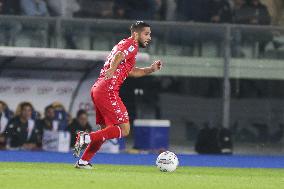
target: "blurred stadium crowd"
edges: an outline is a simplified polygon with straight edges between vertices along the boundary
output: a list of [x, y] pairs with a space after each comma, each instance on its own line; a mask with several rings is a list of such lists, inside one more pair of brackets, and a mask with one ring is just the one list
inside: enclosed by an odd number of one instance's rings
[[[87, 18], [91, 19], [96, 18], [105, 19], [138, 20], [175, 21], [180, 21], [194, 23], [227, 23], [251, 25], [283, 25], [284, 21], [284, 16], [283, 12], [284, 4], [283, 0], [186, 0], [91, 0], [0, 0], [0, 14], [5, 15], [16, 15], [46, 17], [73, 18]], [[267, 45], [271, 42], [274, 49], [281, 48], [284, 44], [273, 38], [279, 34], [268, 31], [259, 31], [257, 36], [254, 31], [247, 31], [244, 33], [240, 30], [235, 29], [233, 33], [232, 48], [232, 57], [244, 57], [245, 55], [241, 49], [243, 42], [248, 42], [251, 44], [258, 44], [258, 55], [263, 58]], [[6, 46], [15, 46], [15, 36], [17, 36], [23, 31], [36, 31], [33, 37], [35, 41], [29, 46], [38, 47], [47, 47], [48, 39], [46, 32], [50, 29], [47, 24], [42, 23], [34, 25], [24, 26], [15, 21], [7, 23], [1, 21], [0, 26], [1, 33], [0, 42]], [[66, 48], [71, 49], [80, 49], [76, 40], [76, 29], [66, 30], [64, 36], [66, 43]], [[182, 42], [191, 48], [196, 38], [204, 38], [206, 41], [206, 36], [201, 36], [192, 30], [186, 32], [187, 40], [182, 37]], [[218, 42], [223, 40], [223, 32], [213, 32], [207, 33], [218, 47]], [[183, 32], [178, 30], [172, 33], [172, 40], [176, 43], [180, 43], [180, 33]], [[187, 53], [192, 55], [192, 52]]]
[[250, 24], [279, 24], [283, 21], [282, 14], [284, 2], [281, 0], [199, 0], [128, 0], [0, 0], [0, 13], [6, 15], [48, 16], [56, 16], [69, 18], [73, 17], [90, 18], [101, 18], [153, 20], [183, 21], [198, 22], [225, 23]]
[[31, 103], [27, 102], [23, 102], [19, 104], [15, 112], [11, 111], [5, 102], [0, 101], [0, 149], [8, 149], [15, 150], [19, 149], [34, 150], [40, 150], [42, 146], [43, 139], [43, 135], [45, 131], [54, 131], [56, 132], [61, 131], [70, 132], [71, 138], [70, 147], [73, 147], [76, 139], [76, 133], [79, 131], [85, 131], [89, 132], [93, 130], [91, 126], [88, 121], [88, 113], [84, 110], [78, 110], [76, 118], [72, 119], [70, 114], [66, 112], [64, 107], [61, 103], [55, 102], [47, 106], [44, 111], [44, 115], [40, 115], [39, 111], [36, 111], [34, 107]]

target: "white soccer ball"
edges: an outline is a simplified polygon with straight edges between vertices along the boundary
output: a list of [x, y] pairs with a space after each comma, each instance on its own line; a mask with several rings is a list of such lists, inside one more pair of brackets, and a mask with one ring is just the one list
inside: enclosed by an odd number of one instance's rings
[[168, 151], [164, 151], [166, 152], [162, 152], [157, 158], [156, 163], [158, 169], [163, 172], [171, 172], [175, 171], [179, 163], [177, 156], [172, 152]]

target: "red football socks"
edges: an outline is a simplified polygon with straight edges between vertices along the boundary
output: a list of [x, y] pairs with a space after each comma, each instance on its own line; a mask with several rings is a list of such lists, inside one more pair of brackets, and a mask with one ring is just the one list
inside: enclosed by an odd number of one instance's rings
[[121, 130], [119, 126], [109, 126], [101, 130], [95, 132], [91, 132], [90, 135], [89, 133], [91, 141], [104, 141], [109, 139], [120, 138], [121, 136]]
[[100, 148], [104, 142], [102, 141], [91, 141], [91, 143], [89, 143], [81, 158], [82, 160], [87, 161], [89, 162], [95, 154]]
[[104, 141], [109, 139], [120, 138], [121, 136], [121, 130], [119, 126], [109, 126], [104, 129], [94, 132], [89, 133], [91, 141], [88, 145], [86, 149], [81, 158], [82, 160], [86, 161], [90, 161], [95, 154], [100, 148]]

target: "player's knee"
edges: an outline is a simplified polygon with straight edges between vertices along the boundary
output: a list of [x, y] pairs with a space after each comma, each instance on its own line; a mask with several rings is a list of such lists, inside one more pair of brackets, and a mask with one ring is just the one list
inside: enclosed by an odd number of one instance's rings
[[122, 132], [121, 130], [122, 134], [122, 137], [125, 137], [129, 135], [130, 129], [129, 127], [123, 127]]
[[124, 125], [120, 125], [122, 137], [125, 137], [129, 135], [130, 131], [130, 125], [128, 124], [122, 124]]

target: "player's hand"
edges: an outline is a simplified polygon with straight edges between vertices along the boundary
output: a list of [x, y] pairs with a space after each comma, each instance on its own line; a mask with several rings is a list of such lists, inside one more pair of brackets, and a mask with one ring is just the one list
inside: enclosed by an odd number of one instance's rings
[[155, 62], [151, 65], [151, 69], [153, 70], [153, 72], [160, 70], [161, 70], [162, 66], [163, 68], [163, 62], [162, 64], [161, 60], [156, 60], [158, 61], [153, 61]]
[[105, 80], [111, 79], [113, 76], [115, 72], [116, 71], [112, 68], [110, 68], [106, 70], [105, 75]]

